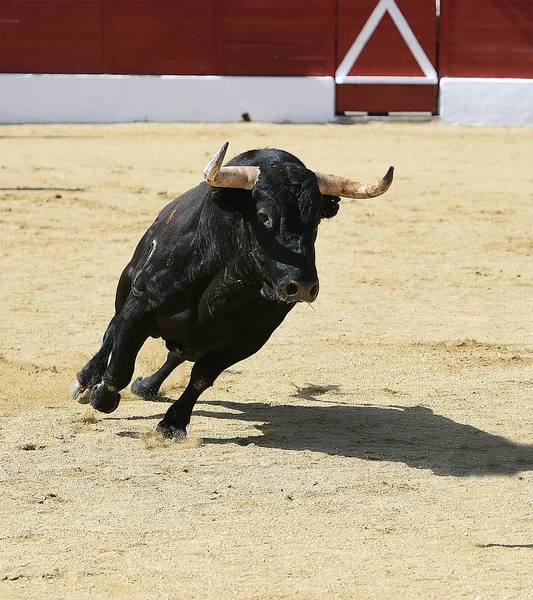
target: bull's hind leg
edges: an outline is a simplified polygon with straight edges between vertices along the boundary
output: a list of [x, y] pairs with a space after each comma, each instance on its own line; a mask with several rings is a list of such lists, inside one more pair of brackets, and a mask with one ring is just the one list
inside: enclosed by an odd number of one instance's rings
[[171, 405], [164, 417], [157, 426], [157, 430], [166, 437], [180, 439], [186, 437], [186, 428], [190, 421], [193, 408], [200, 395], [209, 388], [223, 371], [236, 363], [247, 358], [259, 350], [273, 333], [269, 330], [262, 335], [256, 331], [254, 339], [245, 339], [235, 346], [227, 349], [205, 354], [194, 364], [188, 385], [178, 400]]
[[157, 395], [161, 386], [167, 377], [174, 371], [176, 367], [183, 363], [184, 361], [179, 355], [174, 352], [169, 352], [166, 360], [160, 369], [150, 376], [143, 378], [139, 377], [132, 383], [131, 388], [132, 393], [144, 399], [149, 400], [154, 399]]
[[70, 392], [73, 399], [77, 399], [79, 403], [86, 404], [90, 402], [90, 394], [93, 387], [101, 382], [104, 373], [106, 369], [109, 356], [112, 350], [114, 333], [116, 320], [116, 315], [111, 320], [104, 334], [101, 347], [93, 357], [82, 369], [77, 375], [76, 380], [71, 387]]
[[132, 300], [122, 310], [115, 323], [112, 349], [108, 364], [103, 374], [101, 382], [92, 389], [90, 400], [91, 405], [100, 412], [109, 413], [114, 411], [118, 406], [120, 399], [120, 390], [124, 389], [130, 382], [133, 374], [137, 354], [149, 335], [147, 324], [147, 314]]

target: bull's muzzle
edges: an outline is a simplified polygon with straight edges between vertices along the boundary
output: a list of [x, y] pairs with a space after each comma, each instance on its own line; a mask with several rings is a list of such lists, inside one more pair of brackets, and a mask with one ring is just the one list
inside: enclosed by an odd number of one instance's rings
[[318, 280], [301, 282], [303, 281], [290, 280], [279, 286], [275, 286], [275, 290], [277, 295], [282, 301], [291, 303], [302, 302], [312, 303], [317, 298], [319, 291], [319, 284]]

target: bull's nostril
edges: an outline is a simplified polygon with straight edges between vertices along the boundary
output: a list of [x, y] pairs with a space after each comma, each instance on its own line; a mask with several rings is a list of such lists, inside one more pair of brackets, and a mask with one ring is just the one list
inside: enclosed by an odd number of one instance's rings
[[295, 296], [298, 292], [298, 286], [295, 282], [291, 281], [293, 282], [288, 283], [285, 288], [285, 293], [290, 297]]
[[315, 284], [310, 288], [309, 293], [311, 297], [311, 298], [315, 299], [317, 297], [319, 289], [318, 283], [316, 284]]

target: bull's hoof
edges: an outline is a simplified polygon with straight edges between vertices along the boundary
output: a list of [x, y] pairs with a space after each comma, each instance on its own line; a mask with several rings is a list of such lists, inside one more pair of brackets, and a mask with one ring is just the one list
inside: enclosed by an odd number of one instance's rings
[[165, 424], [163, 420], [156, 426], [156, 431], [161, 434], [164, 438], [173, 440], [178, 442], [185, 440], [187, 435], [185, 428], [181, 428], [174, 426]]
[[70, 395], [73, 399], [78, 401], [78, 403], [83, 404], [88, 404], [90, 401], [91, 390], [83, 386], [76, 380], [72, 385], [70, 389]]
[[77, 399], [78, 403], [81, 404], [85, 405], [90, 403], [91, 392], [92, 391], [88, 388], [83, 391], [83, 392]]
[[108, 414], [114, 411], [118, 407], [120, 400], [120, 393], [109, 390], [105, 383], [101, 383], [93, 387], [90, 398], [90, 403], [95, 410]]
[[132, 383], [130, 388], [132, 393], [146, 400], [155, 400], [159, 391], [149, 384], [148, 378], [139, 377]]

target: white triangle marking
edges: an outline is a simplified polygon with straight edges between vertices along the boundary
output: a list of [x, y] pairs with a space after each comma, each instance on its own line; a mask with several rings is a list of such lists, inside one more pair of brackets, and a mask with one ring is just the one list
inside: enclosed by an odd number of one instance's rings
[[[436, 71], [417, 39], [405, 18], [396, 4], [394, 0], [380, 0], [340, 64], [335, 74], [335, 80], [337, 84], [412, 84], [433, 85], [438, 83], [438, 76]], [[349, 76], [348, 74], [356, 62], [365, 46], [384, 16], [388, 12], [425, 76]]]

